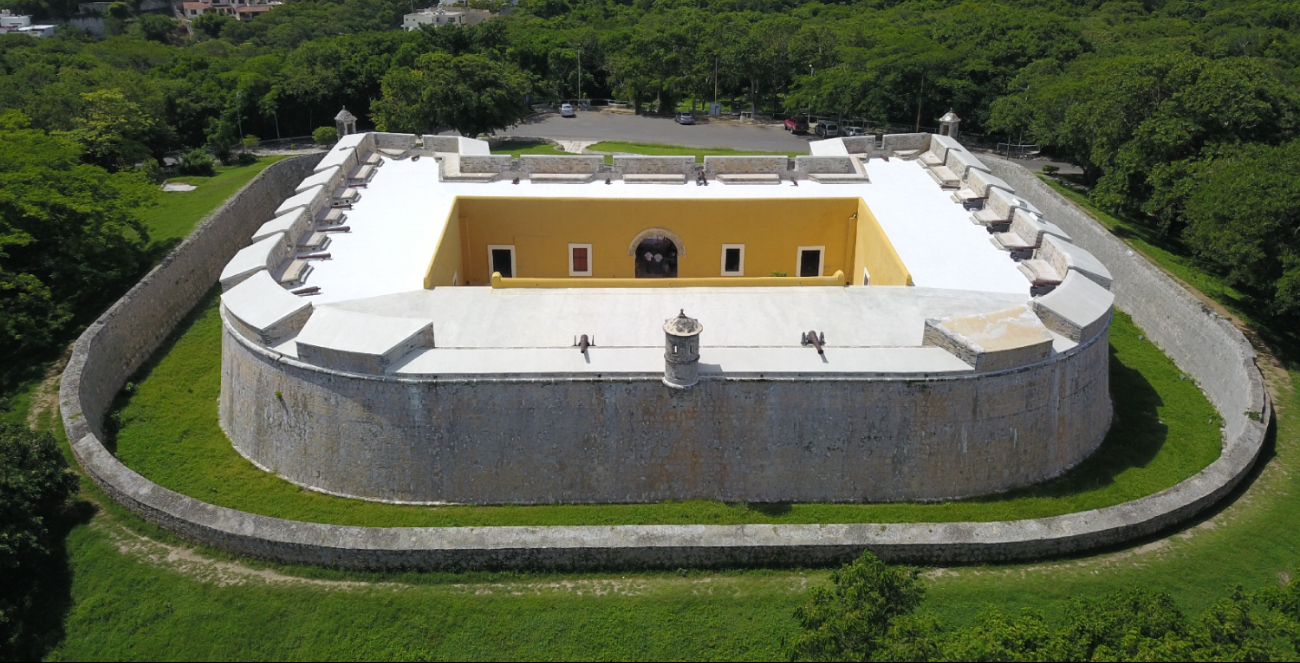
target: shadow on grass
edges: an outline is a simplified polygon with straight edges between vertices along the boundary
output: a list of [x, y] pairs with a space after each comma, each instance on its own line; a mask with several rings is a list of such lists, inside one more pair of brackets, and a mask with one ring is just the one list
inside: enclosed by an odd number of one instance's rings
[[63, 641], [65, 634], [64, 623], [72, 604], [72, 588], [73, 576], [66, 544], [68, 536], [75, 527], [88, 523], [95, 512], [95, 507], [88, 501], [72, 502], [58, 512], [44, 517], [50, 533], [47, 542], [49, 553], [23, 560], [20, 572], [7, 572], [0, 584], [0, 609], [10, 621], [0, 625], [0, 635], [8, 635], [7, 641], [0, 637], [0, 660], [41, 660]]
[[176, 344], [206, 312], [216, 306], [221, 294], [220, 285], [214, 285], [185, 316], [172, 331], [166, 339], [142, 366], [130, 377], [125, 385], [119, 390], [107, 411], [102, 427], [104, 434], [104, 446], [110, 453], [117, 455], [117, 436], [123, 425], [122, 414], [135, 392], [136, 385], [148, 377], [157, 366], [162, 361], [170, 354]]
[[1156, 457], [1168, 439], [1168, 427], [1161, 420], [1157, 409], [1165, 403], [1156, 390], [1139, 370], [1125, 365], [1118, 359], [1115, 348], [1110, 347], [1110, 390], [1114, 411], [1110, 429], [1099, 448], [1080, 464], [1059, 477], [1040, 484], [991, 495], [961, 501], [975, 503], [987, 503], [1029, 497], [1061, 497], [1094, 490], [1113, 483], [1118, 475], [1132, 468], [1144, 467]]

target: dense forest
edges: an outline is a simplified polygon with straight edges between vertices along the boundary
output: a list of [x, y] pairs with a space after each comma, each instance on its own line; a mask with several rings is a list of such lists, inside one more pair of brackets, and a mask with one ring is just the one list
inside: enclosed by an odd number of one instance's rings
[[[509, 13], [470, 28], [397, 29], [410, 0], [297, 0], [245, 23], [209, 14], [186, 26], [162, 14], [134, 14], [127, 3], [108, 8], [108, 38], [96, 39], [68, 28], [52, 39], [0, 36], [0, 362], [65, 341], [67, 328], [141, 274], [148, 240], [131, 210], [147, 203], [164, 153], [203, 150], [220, 158], [251, 135], [264, 139], [312, 134], [345, 105], [368, 127], [417, 132], [451, 128], [475, 135], [508, 126], [529, 114], [529, 103], [583, 97], [621, 99], [647, 111], [697, 107], [718, 98], [773, 115], [805, 112], [862, 118], [872, 127], [926, 128], [950, 108], [964, 118], [963, 131], [1040, 145], [1047, 153], [1080, 166], [1095, 204], [1136, 219], [1220, 272], [1271, 315], [1300, 317], [1300, 189], [1291, 173], [1300, 172], [1300, 101], [1295, 80], [1300, 58], [1300, 2], [1253, 0], [1102, 2], [1090, 0], [867, 0], [835, 4], [798, 0], [523, 0]], [[55, 18], [71, 11], [63, 0], [4, 0], [13, 8]]]

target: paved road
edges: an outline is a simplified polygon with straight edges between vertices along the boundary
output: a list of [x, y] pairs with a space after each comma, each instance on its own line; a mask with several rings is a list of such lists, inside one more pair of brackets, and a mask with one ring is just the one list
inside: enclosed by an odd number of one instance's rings
[[518, 126], [500, 133], [500, 135], [588, 141], [613, 140], [632, 142], [657, 143], [691, 147], [723, 147], [746, 151], [809, 153], [808, 142], [816, 137], [791, 135], [778, 125], [758, 125], [719, 120], [688, 126], [677, 125], [672, 119], [599, 112], [579, 112], [575, 118], [562, 118], [556, 114], [548, 113], [533, 116]]
[[[723, 120], [704, 122], [691, 126], [682, 126], [667, 118], [596, 112], [579, 112], [575, 118], [563, 118], [553, 112], [533, 115], [523, 123], [497, 135], [543, 138], [561, 141], [589, 142], [607, 140], [666, 144], [689, 147], [722, 147], [745, 151], [809, 153], [808, 142], [819, 139], [812, 135], [792, 135], [779, 125], [747, 124]], [[1045, 164], [1057, 165], [1065, 175], [1083, 172], [1073, 164], [1039, 159], [1012, 159], [1035, 172]]]

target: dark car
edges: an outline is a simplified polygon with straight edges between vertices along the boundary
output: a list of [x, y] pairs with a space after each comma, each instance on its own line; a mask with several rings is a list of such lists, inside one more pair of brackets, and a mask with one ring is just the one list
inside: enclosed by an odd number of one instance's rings
[[693, 115], [688, 112], [681, 112], [676, 114], [674, 119], [678, 124], [689, 125], [693, 125], [694, 123]]
[[808, 129], [808, 123], [806, 119], [789, 118], [784, 121], [785, 129], [793, 133], [807, 133]]

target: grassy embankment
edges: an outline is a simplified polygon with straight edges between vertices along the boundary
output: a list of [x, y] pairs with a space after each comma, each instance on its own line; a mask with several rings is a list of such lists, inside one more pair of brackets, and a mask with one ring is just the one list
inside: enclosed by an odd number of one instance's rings
[[[824, 581], [825, 572], [782, 571], [594, 574], [346, 574], [323, 569], [293, 569], [249, 562], [227, 566], [227, 557], [180, 546], [170, 552], [151, 541], [175, 544], [175, 540], [110, 503], [86, 483], [85, 495], [106, 506], [92, 521], [75, 525], [66, 538], [68, 571], [50, 584], [69, 608], [63, 624], [51, 622], [52, 660], [95, 658], [455, 658], [752, 659], [777, 657], [781, 637], [792, 632], [791, 608], [803, 601], [806, 585]], [[1197, 527], [1137, 549], [1079, 559], [1035, 564], [949, 569], [934, 575], [925, 607], [960, 622], [988, 604], [1013, 611], [1022, 606], [1053, 608], [1059, 599], [1136, 586], [1171, 592], [1186, 611], [1200, 611], [1232, 583], [1251, 589], [1276, 582], [1300, 560], [1300, 509], [1295, 508], [1300, 480], [1300, 406], [1285, 370], [1268, 370], [1270, 387], [1277, 395], [1276, 440], [1261, 476], [1249, 484], [1246, 494]], [[321, 585], [292, 580], [299, 578], [360, 581], [355, 585]], [[239, 575], [235, 567], [265, 575]]]
[[218, 426], [216, 402], [220, 387], [220, 320], [211, 297], [140, 382], [117, 417], [121, 426], [116, 438], [117, 456], [129, 466], [163, 486], [219, 505], [276, 517], [339, 524], [379, 526], [577, 525], [711, 523], [908, 522], [1015, 519], [1053, 515], [1107, 506], [1159, 491], [1191, 476], [1219, 456], [1220, 439], [1214, 409], [1199, 391], [1156, 347], [1144, 340], [1126, 316], [1117, 314], [1112, 333], [1111, 387], [1118, 417], [1101, 451], [1063, 478], [997, 497], [933, 504], [824, 504], [756, 505], [698, 501], [635, 505], [459, 506], [429, 507], [391, 505], [340, 498], [304, 490], [259, 469], [237, 454]]

